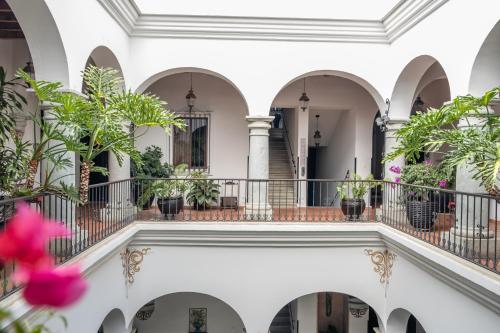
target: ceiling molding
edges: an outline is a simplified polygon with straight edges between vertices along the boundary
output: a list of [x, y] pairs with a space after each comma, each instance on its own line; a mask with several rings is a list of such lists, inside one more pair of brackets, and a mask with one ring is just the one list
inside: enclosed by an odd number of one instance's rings
[[142, 13], [134, 0], [98, 0], [107, 11], [131, 37], [141, 37], [197, 39], [243, 40], [304, 42], [320, 42], [369, 43], [390, 44], [450, 0], [402, 0], [383, 17], [379, 20], [350, 20], [328, 19], [288, 18], [256, 17], [227, 16], [172, 15], [166, 14], [150, 14]]

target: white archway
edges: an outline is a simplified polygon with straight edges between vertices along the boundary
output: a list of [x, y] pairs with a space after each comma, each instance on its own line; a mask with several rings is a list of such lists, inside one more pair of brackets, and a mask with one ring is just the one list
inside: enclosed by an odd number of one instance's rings
[[[382, 110], [385, 108], [385, 100], [375, 87], [370, 83], [361, 77], [354, 74], [343, 71], [335, 70], [315, 70], [303, 74], [298, 76], [282, 85], [280, 92], [293, 83], [300, 80], [308, 77], [319, 76], [335, 76], [353, 81], [363, 88], [371, 95], [378, 107]], [[274, 97], [273, 103], [279, 93]]]
[[243, 100], [245, 104], [246, 113], [248, 116], [248, 105], [247, 101], [245, 97], [239, 88], [234, 84], [232, 80], [221, 74], [217, 72], [207, 69], [195, 67], [180, 67], [178, 68], [174, 68], [162, 71], [151, 76], [140, 84], [136, 90], [136, 91], [141, 92], [145, 91], [153, 84], [163, 78], [173, 75], [183, 73], [198, 73], [213, 76], [220, 79], [224, 81], [230, 85], [236, 90]]
[[500, 21], [498, 21], [487, 36], [480, 49], [475, 59], [470, 78], [469, 85], [469, 92], [474, 95], [482, 95], [485, 91], [500, 85]]
[[415, 316], [414, 314], [407, 310], [402, 308], [397, 308], [392, 311], [388, 317], [386, 327], [385, 333], [406, 333], [410, 318], [413, 316], [416, 320], [417, 326], [420, 329], [417, 329], [417, 333], [425, 333], [425, 328]]
[[409, 118], [414, 101], [419, 92], [423, 89], [431, 82], [440, 78], [447, 77], [441, 66], [433, 66], [440, 63], [433, 57], [428, 55], [422, 55], [415, 58], [408, 63], [402, 71], [397, 80], [392, 94], [391, 101], [390, 118], [395, 121], [402, 120], [406, 120]]
[[[114, 308], [105, 316], [100, 325], [101, 325], [102, 333], [126, 333], [127, 327], [124, 314], [122, 310], [117, 308]], [[94, 332], [98, 332], [97, 328]]]
[[37, 80], [58, 81], [67, 87], [69, 84], [69, 74], [67, 58], [64, 46], [57, 26], [51, 13], [44, 0], [21, 1], [11, 0], [6, 0], [13, 11], [25, 35], [32, 58]]
[[152, 312], [149, 318], [139, 319], [136, 316], [130, 324], [137, 328], [139, 332], [158, 331], [172, 332], [182, 330], [189, 323], [192, 310], [199, 311], [206, 316], [208, 326], [210, 331], [219, 332], [245, 332], [245, 325], [242, 319], [235, 309], [229, 304], [218, 298], [208, 294], [192, 292], [177, 292], [157, 297], [149, 306], [153, 305]]
[[121, 64], [114, 52], [106, 46], [100, 45], [93, 49], [89, 56], [87, 60], [86, 67], [89, 63], [93, 63], [95, 66], [107, 68], [112, 68], [118, 71], [118, 74], [122, 77], [124, 81], [124, 85], [126, 86], [125, 78], [124, 75]]

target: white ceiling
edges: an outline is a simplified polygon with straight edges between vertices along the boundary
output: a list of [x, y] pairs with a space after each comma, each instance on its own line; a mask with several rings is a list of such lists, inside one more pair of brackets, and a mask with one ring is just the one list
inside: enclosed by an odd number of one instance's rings
[[142, 0], [133, 0], [143, 14], [196, 15], [231, 16], [259, 17], [300, 18], [362, 20], [380, 20], [393, 8], [400, 2], [407, 0], [310, 0], [306, 1], [300, 0], [256, 0], [252, 1], [230, 0], [204, 0], [176, 1]]

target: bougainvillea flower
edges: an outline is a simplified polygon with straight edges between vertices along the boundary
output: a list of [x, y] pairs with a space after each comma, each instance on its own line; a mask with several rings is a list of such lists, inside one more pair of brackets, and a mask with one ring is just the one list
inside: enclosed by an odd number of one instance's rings
[[71, 234], [68, 229], [61, 224], [56, 222], [45, 220], [41, 214], [31, 208], [26, 204], [19, 204], [17, 212], [7, 224], [5, 230], [0, 233], [0, 261], [16, 261], [21, 265], [34, 267], [40, 265], [44, 265], [49, 261], [50, 257], [47, 251], [47, 245], [50, 240], [55, 237], [69, 237]]
[[23, 291], [23, 297], [28, 303], [34, 306], [47, 306], [55, 308], [62, 308], [71, 305], [80, 299], [87, 289], [87, 283], [83, 278], [80, 269], [77, 265], [71, 265], [55, 268], [51, 268], [29, 271], [19, 276], [17, 282], [21, 282], [25, 284]]
[[401, 168], [398, 166], [392, 165], [394, 166], [391, 166], [389, 170], [394, 173], [399, 174], [401, 173]]
[[395, 178], [395, 182], [398, 183], [402, 182], [401, 181], [401, 179], [402, 178], [399, 177]]
[[447, 180], [443, 180], [439, 181], [438, 185], [440, 186], [438, 187], [445, 188], [447, 185]]

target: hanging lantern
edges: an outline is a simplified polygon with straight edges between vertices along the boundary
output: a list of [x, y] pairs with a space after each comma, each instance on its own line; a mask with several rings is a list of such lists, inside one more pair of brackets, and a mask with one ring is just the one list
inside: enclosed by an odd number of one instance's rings
[[304, 87], [303, 92], [300, 98], [299, 99], [299, 103], [300, 107], [304, 112], [309, 106], [309, 104], [310, 100], [305, 91], [306, 88], [305, 83], [306, 85], [306, 80], [304, 77]]
[[316, 115], [317, 124], [315, 133], [313, 137], [316, 148], [318, 148], [320, 146], [321, 140], [321, 135], [319, 129], [319, 115]]
[[190, 73], [190, 88], [187, 95], [186, 96], [186, 101], [190, 111], [191, 111], [195, 104], [196, 98], [197, 98], [193, 91], [192, 82], [192, 73]]

